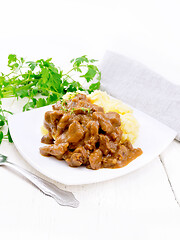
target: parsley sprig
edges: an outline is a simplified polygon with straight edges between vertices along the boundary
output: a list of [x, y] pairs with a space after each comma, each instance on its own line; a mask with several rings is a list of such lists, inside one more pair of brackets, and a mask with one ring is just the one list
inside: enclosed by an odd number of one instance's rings
[[[35, 61], [26, 61], [23, 57], [18, 57], [14, 54], [10, 54], [8, 57], [8, 66], [10, 71], [8, 74], [0, 73], [0, 144], [3, 139], [7, 139], [12, 142], [8, 127], [6, 135], [3, 132], [3, 128], [8, 125], [6, 114], [12, 114], [12, 113], [2, 108], [2, 103], [1, 98], [7, 98], [16, 97], [17, 99], [22, 98], [27, 98], [27, 103], [23, 107], [23, 111], [27, 111], [34, 108], [37, 108], [55, 103], [58, 100], [62, 99], [63, 95], [68, 92], [85, 91], [92, 92], [100, 87], [101, 73], [96, 65], [97, 60], [92, 59], [88, 59], [86, 55], [71, 60], [72, 67], [69, 71], [65, 72], [59, 68], [54, 65], [51, 58], [46, 60], [42, 59]], [[88, 88], [84, 88], [80, 82], [75, 80], [73, 75], [76, 71], [81, 80], [83, 77], [87, 83], [93, 81]]]

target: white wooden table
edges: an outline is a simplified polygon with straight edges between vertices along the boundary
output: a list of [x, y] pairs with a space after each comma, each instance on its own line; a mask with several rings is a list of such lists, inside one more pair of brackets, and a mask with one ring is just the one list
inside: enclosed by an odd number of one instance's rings
[[[146, 240], [151, 239], [180, 240], [180, 143], [174, 141], [160, 156], [141, 169], [128, 175], [106, 182], [81, 186], [65, 186], [59, 183], [55, 183], [58, 187], [72, 191], [80, 202], [80, 206], [76, 209], [60, 206], [51, 198], [44, 195], [31, 184], [5, 167], [0, 168], [0, 239], [4, 240], [39, 239], [45, 240], [100, 239]], [[32, 60], [39, 58], [53, 57], [54, 61], [59, 65], [63, 65], [70, 59], [87, 53], [90, 57], [101, 59], [106, 49], [110, 49], [119, 52], [142, 62], [171, 81], [180, 84], [180, 50], [179, 46], [180, 38], [179, 25], [180, 17], [179, 13], [180, 7], [180, 2], [175, 0], [160, 0], [156, 1], [130, 0], [125, 1], [117, 0], [108, 1], [92, 0], [89, 4], [82, 0], [54, 1], [24, 1], [20, 0], [14, 1], [7, 0], [1, 3], [0, 26], [0, 72], [7, 62], [7, 54], [14, 53]], [[9, 160], [39, 175], [32, 167], [28, 165], [13, 145], [4, 141], [0, 147], [0, 153], [8, 155]], [[19, 111], [23, 103], [13, 104], [13, 99], [3, 101], [5, 106], [15, 112]]]
[[[0, 182], [1, 195], [0, 202], [0, 223], [1, 233], [9, 239], [39, 239], [58, 239], [63, 236], [63, 239], [72, 239], [73, 235], [81, 239], [91, 239], [98, 236], [104, 239], [120, 239], [120, 237], [124, 239], [153, 239], [180, 239], [180, 234], [179, 230], [180, 224], [180, 176], [179, 172], [180, 166], [180, 143], [174, 141], [162, 154], [146, 166], [135, 172], [119, 178], [101, 183], [79, 186], [65, 186], [59, 183], [54, 182], [58, 187], [72, 191], [80, 202], [80, 206], [76, 209], [60, 206], [52, 199], [44, 195], [31, 184], [5, 167], [1, 167]], [[44, 178], [44, 177], [29, 166], [17, 151], [14, 145], [4, 141], [0, 148], [0, 152], [8, 156], [10, 161], [14, 162], [36, 174]], [[25, 100], [17, 102], [15, 99], [4, 99], [3, 103], [10, 111], [19, 112]], [[48, 181], [52, 181], [46, 178]]]

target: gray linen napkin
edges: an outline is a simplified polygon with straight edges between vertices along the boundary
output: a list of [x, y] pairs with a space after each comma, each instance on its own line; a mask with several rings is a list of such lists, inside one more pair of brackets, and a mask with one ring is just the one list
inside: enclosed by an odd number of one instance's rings
[[127, 58], [127, 57], [108, 51], [105, 55], [102, 62], [101, 66], [102, 76], [102, 82], [101, 89], [106, 91], [113, 96], [146, 113], [160, 121], [176, 131], [178, 132], [176, 138], [179, 142], [180, 140], [180, 86], [172, 84], [165, 79], [163, 77], [152, 71], [142, 64], [133, 60]]

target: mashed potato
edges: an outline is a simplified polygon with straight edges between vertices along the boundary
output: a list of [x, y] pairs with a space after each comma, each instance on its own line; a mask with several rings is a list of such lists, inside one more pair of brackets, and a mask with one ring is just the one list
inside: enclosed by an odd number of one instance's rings
[[47, 135], [49, 133], [47, 129], [43, 126], [41, 126], [41, 132], [43, 136]]
[[[139, 124], [133, 115], [133, 110], [128, 106], [121, 101], [116, 99], [114, 99], [111, 97], [105, 92], [98, 90], [97, 90], [92, 93], [88, 95], [88, 97], [92, 103], [102, 106], [104, 108], [105, 112], [116, 112], [120, 114], [121, 122], [121, 127], [120, 127], [123, 132], [122, 139], [122, 143], [126, 140], [128, 140], [133, 144], [136, 140], [138, 136], [139, 130]], [[77, 93], [66, 93], [68, 94], [64, 95], [63, 99], [66, 100], [73, 98], [76, 94]], [[49, 132], [43, 127], [42, 126], [41, 131], [43, 135], [45, 135]], [[78, 92], [81, 93], [85, 93], [83, 92]]]
[[124, 140], [128, 140], [132, 143], [134, 143], [136, 140], [138, 136], [139, 130], [139, 124], [133, 115], [133, 110], [128, 106], [121, 101], [116, 99], [111, 98], [106, 92], [103, 92], [99, 90], [97, 90], [87, 96], [88, 97], [92, 103], [102, 106], [104, 108], [105, 112], [107, 112], [111, 111], [119, 113], [121, 118], [121, 129], [123, 132], [122, 138], [122, 142], [126, 141]]

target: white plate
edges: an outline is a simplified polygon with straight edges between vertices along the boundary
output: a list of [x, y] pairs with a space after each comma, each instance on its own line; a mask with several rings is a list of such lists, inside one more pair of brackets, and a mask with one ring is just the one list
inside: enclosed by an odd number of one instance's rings
[[41, 130], [41, 126], [43, 125], [44, 113], [52, 107], [48, 106], [26, 112], [13, 115], [9, 119], [10, 132], [16, 147], [29, 164], [33, 166], [38, 171], [52, 179], [64, 184], [71, 185], [88, 184], [108, 180], [127, 174], [143, 166], [148, 163], [160, 154], [172, 141], [176, 137], [176, 132], [163, 124], [143, 113], [135, 109], [134, 110], [134, 114], [140, 124], [140, 131], [138, 140], [134, 146], [142, 148], [143, 154], [125, 167], [117, 169], [108, 169], [92, 170], [85, 167], [72, 168], [67, 165], [65, 161], [59, 161], [53, 157], [43, 157], [39, 152], [39, 147], [45, 145], [40, 142], [42, 137]]

